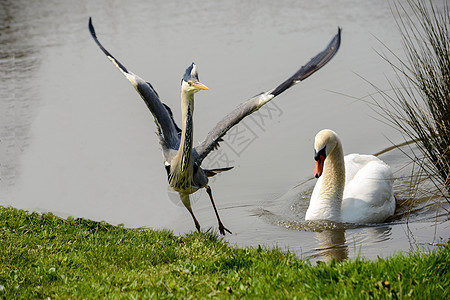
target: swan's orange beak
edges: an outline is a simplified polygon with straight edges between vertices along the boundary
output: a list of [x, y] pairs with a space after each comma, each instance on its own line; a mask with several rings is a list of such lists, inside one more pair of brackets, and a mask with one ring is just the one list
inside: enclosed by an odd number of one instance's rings
[[315, 178], [319, 178], [322, 175], [323, 171], [324, 164], [325, 158], [325, 156], [321, 155], [319, 155], [319, 159], [316, 161], [314, 173]]

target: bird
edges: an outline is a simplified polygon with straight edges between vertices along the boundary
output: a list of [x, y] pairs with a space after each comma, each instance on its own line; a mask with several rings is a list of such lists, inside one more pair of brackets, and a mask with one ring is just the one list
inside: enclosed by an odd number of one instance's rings
[[90, 16], [88, 27], [91, 35], [95, 42], [107, 57], [121, 72], [135, 88], [153, 115], [162, 149], [169, 186], [179, 194], [181, 200], [193, 219], [196, 228], [200, 233], [200, 225], [193, 212], [189, 195], [201, 189], [205, 188], [212, 204], [217, 219], [220, 234], [225, 235], [225, 232], [232, 233], [222, 223], [213, 199], [211, 188], [208, 183], [208, 178], [222, 172], [230, 170], [232, 167], [216, 169], [206, 169], [201, 167], [202, 162], [210, 152], [218, 148], [223, 136], [234, 126], [247, 116], [258, 110], [265, 104], [291, 87], [305, 79], [324, 66], [327, 62], [331, 60], [338, 50], [341, 42], [341, 28], [338, 27], [338, 32], [329, 43], [325, 50], [316, 55], [293, 75], [273, 89], [259, 94], [241, 104], [227, 115], [209, 132], [204, 140], [198, 145], [193, 148], [193, 126], [194, 94], [202, 90], [206, 90], [209, 88], [199, 81], [197, 66], [194, 62], [187, 68], [181, 82], [181, 107], [182, 117], [181, 130], [174, 120], [171, 108], [161, 101], [158, 94], [151, 84], [129, 70], [104, 48], [98, 39]]
[[314, 153], [315, 165], [314, 176], [318, 179], [313, 190], [305, 217], [307, 221], [324, 220], [341, 223], [367, 224], [383, 222], [395, 213], [396, 202], [393, 190], [393, 175], [390, 167], [380, 159], [372, 155], [350, 154], [344, 157], [342, 144], [337, 134], [328, 128], [316, 133], [314, 145]]

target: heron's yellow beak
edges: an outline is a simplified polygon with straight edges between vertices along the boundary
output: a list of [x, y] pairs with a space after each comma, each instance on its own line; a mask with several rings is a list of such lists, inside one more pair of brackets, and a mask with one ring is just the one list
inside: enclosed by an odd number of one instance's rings
[[199, 90], [208, 90], [209, 88], [205, 85], [199, 82], [195, 82], [194, 85], [195, 88]]

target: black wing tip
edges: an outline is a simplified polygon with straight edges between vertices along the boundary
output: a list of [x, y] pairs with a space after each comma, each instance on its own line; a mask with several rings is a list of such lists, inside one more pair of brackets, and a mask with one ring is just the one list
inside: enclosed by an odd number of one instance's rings
[[333, 52], [332, 56], [329, 58], [327, 62], [336, 54], [340, 46], [341, 40], [342, 27], [338, 26], [338, 31], [336, 35], [335, 35], [327, 46], [324, 52], [328, 50], [329, 51]]
[[329, 62], [334, 56], [336, 54], [340, 47], [341, 42], [341, 38], [342, 28], [338, 26], [338, 31], [336, 35], [333, 38], [327, 47], [324, 51], [325, 52], [328, 50], [330, 52], [328, 58], [323, 62], [322, 66]]
[[92, 22], [92, 17], [89, 17], [88, 27], [91, 35], [96, 43], [99, 45], [103, 52], [105, 52], [106, 48], [105, 50], [102, 45], [100, 43], [98, 39], [96, 34], [95, 29]]
[[222, 172], [228, 171], [234, 168], [234, 166], [230, 166], [230, 167], [221, 168], [213, 169], [203, 169], [207, 177], [212, 177]]
[[343, 29], [341, 28], [343, 27], [338, 26], [338, 32], [335, 37], [336, 39], [337, 37], [336, 45], [337, 49], [339, 48], [341, 41], [341, 34]]
[[93, 37], [96, 38], [96, 35], [95, 30], [92, 23], [92, 17], [89, 17], [89, 21], [88, 26], [90, 32]]
[[314, 73], [320, 69], [331, 60], [340, 48], [341, 38], [341, 34], [342, 28], [338, 26], [338, 32], [331, 40], [325, 49], [314, 57], [305, 65], [292, 76], [288, 79], [282, 83], [270, 93], [275, 97], [294, 85], [299, 82], [304, 80]]
[[92, 17], [89, 17], [88, 27], [91, 35], [96, 43], [104, 53], [107, 56], [114, 60], [122, 71], [126, 73], [129, 73], [126, 67], [121, 64], [110, 52], [105, 49], [98, 39], [96, 34], [95, 29], [92, 23]]
[[340, 47], [341, 41], [341, 37], [342, 29], [339, 25], [338, 27], [338, 31], [329, 44], [327, 48], [332, 51], [334, 52], [330, 58], [329, 57], [329, 61], [337, 52]]

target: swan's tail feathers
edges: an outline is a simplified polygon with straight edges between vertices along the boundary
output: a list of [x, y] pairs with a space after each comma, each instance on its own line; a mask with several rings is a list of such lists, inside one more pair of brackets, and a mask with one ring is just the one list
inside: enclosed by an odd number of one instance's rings
[[231, 166], [233, 167], [220, 168], [214, 169], [204, 169], [205, 173], [206, 173], [207, 177], [212, 177], [218, 174], [219, 173], [233, 169], [235, 167]]

